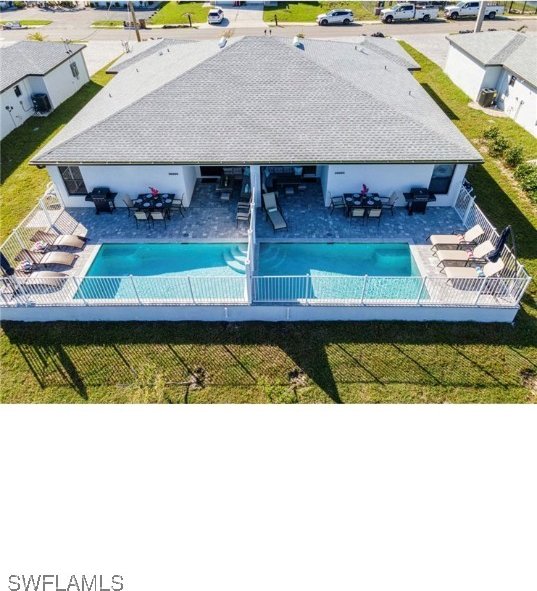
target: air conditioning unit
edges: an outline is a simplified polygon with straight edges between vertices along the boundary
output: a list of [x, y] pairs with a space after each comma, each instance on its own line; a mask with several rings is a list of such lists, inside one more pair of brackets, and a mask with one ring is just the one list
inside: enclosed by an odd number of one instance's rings
[[44, 93], [40, 93], [34, 94], [31, 97], [35, 112], [39, 114], [49, 113], [52, 109], [52, 107], [48, 95]]
[[478, 99], [478, 104], [483, 107], [490, 107], [493, 103], [497, 95], [497, 91], [492, 88], [483, 88], [480, 92]]

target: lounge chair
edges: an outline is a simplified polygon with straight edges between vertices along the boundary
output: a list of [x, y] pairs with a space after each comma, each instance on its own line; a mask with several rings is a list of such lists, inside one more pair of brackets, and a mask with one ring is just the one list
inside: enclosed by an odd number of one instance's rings
[[478, 278], [480, 277], [492, 277], [502, 271], [505, 265], [501, 258], [494, 262], [489, 262], [484, 265], [481, 273], [474, 267], [445, 267], [444, 270], [449, 279], [454, 279]]
[[270, 221], [273, 227], [273, 231], [279, 230], [283, 230], [287, 229], [287, 224], [282, 214], [277, 201], [277, 196], [275, 192], [263, 194], [263, 203], [266, 215]]
[[49, 271], [36, 271], [29, 276], [24, 283], [24, 285], [32, 285], [41, 286], [56, 287], [60, 287], [63, 281], [67, 276], [65, 273]]
[[470, 262], [484, 261], [486, 256], [492, 252], [495, 248], [491, 241], [487, 240], [476, 247], [473, 251], [459, 250], [437, 250], [435, 254], [438, 258], [439, 262], [437, 266], [441, 265], [445, 267], [447, 262], [463, 262], [466, 264]]
[[432, 248], [437, 250], [441, 246], [452, 246], [456, 248], [468, 245], [474, 245], [480, 237], [484, 235], [484, 232], [479, 223], [468, 230], [463, 234], [432, 235], [428, 238], [432, 244]]
[[69, 253], [55, 251], [46, 253], [39, 261], [38, 265], [49, 265], [54, 264], [68, 266], [72, 266], [77, 258], [77, 255]]
[[68, 247], [81, 249], [84, 248], [85, 242], [77, 236], [73, 235], [69, 235], [65, 234], [66, 235], [58, 235], [52, 243], [52, 246], [61, 247]]

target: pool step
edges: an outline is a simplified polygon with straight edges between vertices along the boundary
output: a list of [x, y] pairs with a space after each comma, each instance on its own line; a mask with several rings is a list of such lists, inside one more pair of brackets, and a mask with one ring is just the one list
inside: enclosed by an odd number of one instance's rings
[[234, 252], [233, 248], [228, 251], [224, 251], [223, 256], [225, 262], [227, 266], [236, 271], [243, 274], [246, 272], [245, 262], [247, 258], [241, 254], [237, 254], [238, 249]]

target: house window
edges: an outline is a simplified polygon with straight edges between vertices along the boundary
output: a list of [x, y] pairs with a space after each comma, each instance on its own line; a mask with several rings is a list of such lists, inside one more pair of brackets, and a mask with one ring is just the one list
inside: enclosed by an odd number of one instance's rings
[[77, 64], [73, 62], [73, 63], [70, 64], [70, 66], [72, 73], [73, 77], [78, 78], [79, 76], [79, 72]]
[[455, 165], [451, 164], [440, 164], [434, 166], [432, 177], [430, 183], [429, 188], [433, 193], [442, 194], [447, 194], [451, 183], [455, 168]]
[[510, 78], [509, 82], [509, 86], [514, 86], [517, 79], [516, 78], [513, 74]]
[[87, 190], [79, 168], [75, 166], [68, 166], [66, 167], [59, 167], [59, 171], [61, 175], [68, 193], [71, 195], [87, 195]]
[[14, 92], [16, 97], [20, 97], [22, 93], [19, 86], [17, 84], [14, 88]]

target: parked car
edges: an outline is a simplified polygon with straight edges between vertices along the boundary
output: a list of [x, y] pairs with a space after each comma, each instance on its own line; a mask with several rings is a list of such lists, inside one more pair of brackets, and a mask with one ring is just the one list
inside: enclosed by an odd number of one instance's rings
[[347, 25], [351, 24], [354, 20], [354, 15], [352, 11], [348, 9], [335, 9], [325, 14], [321, 14], [317, 16], [316, 21], [320, 26], [326, 26], [332, 24], [342, 24]]
[[[460, 2], [455, 5], [449, 5], [445, 7], [444, 12], [447, 18], [455, 20], [462, 17], [477, 17], [479, 10], [480, 2]], [[504, 7], [500, 5], [487, 5], [485, 9], [485, 18], [493, 19], [497, 16], [503, 14], [504, 10]]]
[[218, 7], [214, 7], [209, 10], [208, 15], [208, 24], [221, 24], [224, 18], [224, 11], [220, 8]]
[[433, 6], [423, 6], [406, 3], [404, 4], [398, 4], [388, 9], [381, 10], [380, 15], [382, 21], [389, 24], [395, 21], [412, 20], [421, 20], [425, 22], [437, 18], [439, 9]]
[[19, 21], [13, 21], [3, 24], [2, 28], [5, 30], [17, 30], [28, 29], [28, 27], [27, 26], [23, 26]]

